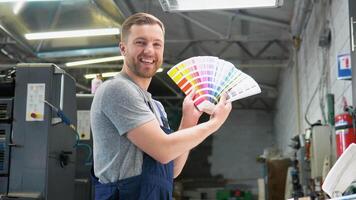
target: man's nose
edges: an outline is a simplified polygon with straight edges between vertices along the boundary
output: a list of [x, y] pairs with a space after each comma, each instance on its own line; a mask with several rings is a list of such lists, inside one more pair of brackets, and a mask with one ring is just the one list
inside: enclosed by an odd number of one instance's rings
[[153, 44], [149, 43], [145, 46], [144, 51], [144, 53], [152, 53], [154, 50]]

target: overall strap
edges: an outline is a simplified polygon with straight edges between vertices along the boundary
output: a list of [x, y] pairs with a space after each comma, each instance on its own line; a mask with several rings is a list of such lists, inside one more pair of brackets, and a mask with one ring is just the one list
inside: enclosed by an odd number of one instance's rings
[[154, 101], [154, 102], [156, 106], [157, 107], [160, 114], [160, 117], [164, 128], [169, 129], [170, 129], [169, 123], [168, 121], [166, 112], [165, 112], [163, 107], [160, 102], [159, 102], [155, 100]]
[[[164, 127], [166, 129], [170, 129], [169, 123], [164, 110], [162, 109], [164, 109], [161, 104], [157, 101], [152, 99], [153, 100], [145, 100], [150, 109], [155, 115], [157, 119], [160, 123], [161, 127]], [[153, 101], [154, 105], [152, 103]], [[158, 110], [158, 114], [157, 112]]]

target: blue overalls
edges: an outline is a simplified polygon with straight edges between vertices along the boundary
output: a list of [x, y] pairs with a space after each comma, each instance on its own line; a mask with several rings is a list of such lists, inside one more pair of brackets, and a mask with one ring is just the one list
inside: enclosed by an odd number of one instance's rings
[[[95, 200], [164, 200], [171, 200], [173, 191], [173, 169], [174, 165], [172, 161], [167, 164], [162, 164], [143, 152], [143, 156], [142, 173], [139, 175], [118, 181], [114, 183], [103, 184], [99, 182], [95, 176], [93, 181], [95, 186]], [[164, 116], [162, 111], [159, 108], [160, 116], [164, 125], [160, 127], [165, 133], [169, 134], [173, 132], [169, 127], [167, 119]], [[151, 111], [152, 109], [150, 105]]]

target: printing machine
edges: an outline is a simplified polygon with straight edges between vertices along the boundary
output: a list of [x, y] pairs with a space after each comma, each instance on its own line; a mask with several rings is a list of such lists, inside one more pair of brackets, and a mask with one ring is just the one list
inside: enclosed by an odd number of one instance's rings
[[77, 122], [75, 86], [75, 80], [63, 70], [53, 64], [41, 63], [33, 63], [29, 64], [23, 63], [1, 71], [0, 75], [0, 199], [24, 199], [69, 200], [74, 199], [76, 158], [77, 132], [73, 130]]
[[92, 167], [92, 143], [93, 143], [91, 135], [90, 124], [90, 109], [91, 105], [94, 95], [92, 94], [76, 94], [77, 102], [77, 130], [79, 135], [81, 147], [77, 148], [75, 180], [75, 200], [89, 200], [94, 199], [94, 191], [92, 185], [91, 175], [90, 175]]

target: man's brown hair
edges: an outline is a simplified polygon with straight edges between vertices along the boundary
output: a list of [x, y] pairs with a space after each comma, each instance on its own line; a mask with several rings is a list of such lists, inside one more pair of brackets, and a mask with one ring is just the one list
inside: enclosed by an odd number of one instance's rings
[[152, 15], [147, 13], [137, 13], [133, 15], [132, 15], [125, 20], [122, 25], [121, 32], [121, 41], [123, 42], [127, 40], [127, 36], [129, 35], [130, 28], [134, 25], [146, 25], [146, 24], [150, 25], [154, 25], [156, 24], [160, 26], [163, 32], [163, 34], [165, 33], [165, 29], [163, 24], [159, 19]]

